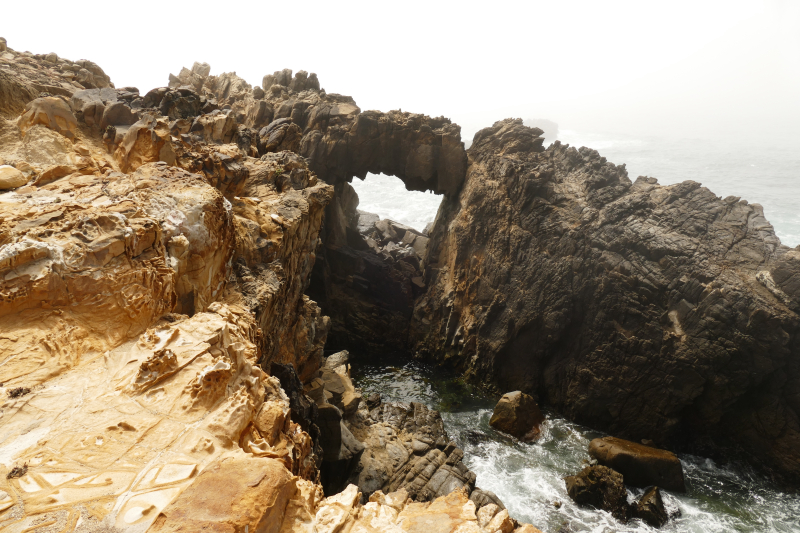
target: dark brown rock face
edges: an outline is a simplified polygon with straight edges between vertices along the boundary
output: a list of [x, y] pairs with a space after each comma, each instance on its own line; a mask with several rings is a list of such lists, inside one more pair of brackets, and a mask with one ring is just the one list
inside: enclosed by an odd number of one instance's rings
[[[399, 177], [409, 190], [433, 191], [439, 194], [454, 195], [459, 191], [465, 176], [467, 160], [458, 125], [443, 117], [432, 118], [424, 115], [398, 111], [387, 112], [362, 111], [351, 97], [321, 91], [317, 76], [300, 70], [292, 78], [292, 71], [287, 69], [265, 76], [261, 88], [254, 89], [234, 73], [212, 76], [207, 64], [195, 64], [191, 70], [185, 68], [176, 76], [171, 76], [170, 87], [193, 98], [192, 91], [212, 95], [219, 106], [226, 104], [231, 108], [224, 112], [250, 128], [261, 128], [256, 136], [259, 153], [284, 150], [296, 151], [309, 160], [309, 167], [319, 178], [332, 185], [350, 181], [355, 177], [364, 178], [367, 173], [383, 173]], [[205, 105], [206, 100], [198, 100], [198, 105]]]
[[592, 440], [589, 446], [589, 454], [596, 459], [602, 465], [607, 466], [621, 473], [625, 478], [626, 483], [639, 487], [657, 485], [671, 491], [684, 492], [685, 488], [684, 478], [680, 460], [674, 453], [613, 437], [606, 437]]
[[539, 130], [524, 127], [519, 120], [504, 120], [478, 133], [469, 152], [470, 164], [462, 192], [444, 201], [431, 234], [426, 267], [427, 294], [417, 300], [411, 332], [420, 356], [450, 363], [482, 383], [534, 393], [570, 418], [633, 440], [651, 439], [658, 443], [691, 444], [709, 436], [717, 442], [734, 441], [762, 462], [800, 480], [800, 316], [800, 252], [781, 245], [760, 206], [732, 197], [721, 199], [695, 181], [660, 187], [652, 177], [630, 181], [624, 167], [611, 164], [593, 150], [572, 148], [556, 143], [543, 150]]
[[586, 467], [583, 471], [573, 476], [564, 477], [568, 494], [573, 501], [580, 505], [589, 506], [608, 511], [616, 518], [623, 521], [627, 521], [630, 511], [627, 501], [627, 495], [623, 480], [623, 476], [617, 472], [605, 466], [595, 465]]
[[654, 527], [660, 527], [666, 523], [669, 517], [667, 513], [658, 487], [654, 486], [648, 490], [636, 504], [633, 510], [634, 516], [643, 520], [650, 525]]
[[523, 440], [535, 440], [538, 436], [540, 431], [539, 426], [544, 421], [544, 417], [535, 401], [531, 396], [520, 391], [515, 391], [504, 395], [495, 407], [489, 424], [496, 429]]

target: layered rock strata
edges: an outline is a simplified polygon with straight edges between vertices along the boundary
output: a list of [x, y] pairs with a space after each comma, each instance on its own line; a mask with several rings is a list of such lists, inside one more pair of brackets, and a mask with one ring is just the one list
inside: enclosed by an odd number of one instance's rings
[[[361, 122], [351, 98], [325, 95], [313, 74], [277, 79], [268, 90], [254, 89], [234, 74], [211, 76], [208, 64], [198, 64], [143, 96], [134, 86], [117, 89], [94, 63], [17, 52], [3, 44], [0, 54], [0, 202], [0, 384], [4, 399], [0, 413], [0, 527], [5, 531], [283, 531], [410, 530], [424, 524], [427, 530], [536, 533], [532, 526], [518, 524], [486, 494], [455, 490], [459, 483], [440, 483], [413, 502], [399, 481], [389, 494], [372, 490], [369, 503], [354, 485], [325, 500], [319, 480], [328, 459], [342, 450], [320, 446], [327, 438], [324, 411], [334, 419], [342, 437], [363, 401], [338, 367], [319, 370], [330, 321], [305, 293], [320, 244], [320, 227], [335, 190], [315, 175], [316, 167], [334, 182], [354, 167], [322, 164], [325, 149], [334, 154], [349, 142], [345, 154], [363, 168], [402, 172], [419, 188], [456, 190], [463, 171], [451, 173], [449, 160], [465, 161], [456, 126], [445, 120], [400, 113]], [[311, 164], [298, 153], [308, 123], [324, 124], [325, 134], [314, 136]], [[318, 379], [331, 391], [319, 407], [305, 395], [301, 384]], [[385, 146], [378, 161], [357, 145], [362, 141]], [[365, 446], [352, 437], [351, 464], [359, 462]], [[465, 469], [451, 450], [446, 468]], [[348, 126], [345, 144], [337, 137]]]
[[763, 463], [800, 480], [800, 406], [797, 393], [800, 388], [800, 251], [782, 246], [759, 206], [734, 197], [720, 198], [693, 180], [662, 187], [653, 178], [629, 179], [624, 166], [615, 166], [590, 148], [575, 149], [556, 142], [544, 150], [540, 130], [524, 127], [520, 120], [504, 120], [477, 133], [469, 153], [470, 166], [460, 195], [444, 200], [431, 234], [426, 272], [429, 291], [417, 301], [411, 330], [419, 356], [454, 365], [475, 379], [506, 389], [528, 391], [573, 419], [635, 441], [646, 440], [687, 447], [710, 438], [718, 444], [733, 442]]
[[[292, 419], [292, 400], [268, 373], [270, 361], [289, 361], [301, 369], [318, 366], [328, 324], [314, 303], [303, 295], [312, 265], [323, 212], [334, 191], [311, 173], [297, 154], [274, 154], [263, 162], [234, 146], [213, 145], [196, 139], [190, 144], [172, 134], [167, 118], [152, 110], [133, 118], [137, 89], [65, 87], [57, 97], [19, 89], [36, 86], [26, 71], [30, 56], [6, 49], [2, 91], [15, 105], [4, 105], [0, 125], [2, 164], [15, 172], [0, 198], [0, 381], [4, 398], [2, 409], [0, 527], [7, 531], [92, 530], [171, 531], [188, 527], [247, 529], [294, 525], [286, 510], [314, 517], [321, 498], [316, 482], [321, 451], [312, 436]], [[197, 168], [192, 153], [203, 154], [220, 164]], [[109, 136], [109, 127], [125, 131], [120, 139]], [[38, 68], [37, 74], [49, 79], [48, 69]], [[73, 111], [83, 97], [82, 112]]]
[[[440, 194], [455, 195], [461, 187], [466, 169], [466, 153], [460, 138], [460, 128], [443, 117], [435, 118], [404, 112], [361, 111], [352, 98], [325, 92], [315, 75], [300, 71], [293, 78], [290, 69], [264, 76], [262, 87], [252, 87], [234, 74], [210, 75], [209, 65], [196, 63], [191, 69], [184, 68], [177, 76], [171, 76], [170, 87], [150, 91], [144, 102], [146, 106], [157, 106], [169, 94], [185, 94], [185, 98], [193, 97], [208, 115], [175, 120], [170, 127], [190, 142], [198, 138], [233, 143], [254, 155], [265, 155], [288, 149], [307, 157], [308, 168], [328, 183], [335, 185], [334, 197], [326, 209], [322, 244], [317, 251], [318, 259], [315, 285], [309, 293], [325, 307], [333, 322], [332, 341], [335, 347], [368, 350], [391, 344], [403, 349], [407, 347], [408, 327], [414, 300], [424, 288], [420, 263], [426, 246], [426, 238], [412, 230], [410, 241], [404, 228], [397, 234], [389, 227], [390, 238], [380, 237], [372, 245], [370, 236], [361, 236], [357, 228], [357, 196], [348, 182], [355, 177], [364, 178], [368, 172], [392, 174], [401, 178], [409, 190], [433, 191]], [[415, 251], [407, 257], [396, 257], [396, 248], [412, 244]], [[197, 170], [213, 166], [199, 162], [203, 156], [195, 156]], [[391, 256], [380, 253], [390, 240], [395, 243], [386, 250]]]
[[501, 501], [492, 493], [475, 487], [476, 475], [461, 462], [465, 454], [448, 438], [440, 413], [418, 403], [382, 402], [380, 394], [374, 393], [364, 400], [350, 379], [349, 353], [345, 351], [329, 356], [324, 362], [316, 378], [307, 385], [306, 392], [315, 401], [322, 446], [325, 451], [325, 460], [322, 465], [321, 480], [325, 494], [339, 493], [348, 483], [359, 487], [365, 502], [375, 491], [394, 492], [403, 489], [414, 501], [427, 502], [455, 491], [461, 491], [473, 501], [478, 509], [489, 504], [505, 509]]

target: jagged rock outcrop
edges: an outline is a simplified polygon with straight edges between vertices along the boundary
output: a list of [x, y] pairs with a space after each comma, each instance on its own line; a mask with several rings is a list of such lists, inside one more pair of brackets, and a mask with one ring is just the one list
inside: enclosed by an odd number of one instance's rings
[[448, 439], [440, 413], [418, 403], [382, 402], [380, 394], [373, 394], [364, 401], [359, 391], [355, 389], [350, 377], [349, 353], [345, 351], [332, 355], [325, 360], [316, 377], [306, 387], [307, 396], [315, 401], [321, 442], [325, 456], [321, 471], [321, 480], [325, 494], [334, 494], [343, 490], [348, 483], [355, 485], [364, 495], [364, 501], [377, 491], [394, 492], [403, 489], [414, 501], [429, 501], [456, 491], [463, 491], [479, 509], [488, 504], [504, 510], [502, 502], [492, 493], [475, 487], [476, 475], [462, 463], [464, 452]]
[[[465, 174], [466, 158], [459, 127], [448, 120], [394, 111], [387, 113], [372, 111], [362, 113], [352, 98], [323, 91], [315, 75], [300, 71], [294, 77], [288, 69], [264, 77], [262, 87], [252, 87], [234, 73], [213, 76], [207, 65], [198, 63], [170, 78], [170, 87], [149, 92], [144, 104], [152, 106], [165, 91], [193, 92], [222, 108], [197, 116], [192, 123], [176, 121], [170, 126], [183, 142], [174, 144], [179, 161], [221, 183], [242, 181], [223, 165], [210, 163], [214, 158], [194, 148], [195, 141], [236, 144], [243, 152], [264, 157], [285, 151], [296, 152], [308, 159], [308, 169], [336, 188], [325, 214], [323, 234], [311, 295], [323, 304], [333, 321], [332, 341], [338, 347], [371, 349], [390, 343], [403, 350], [407, 343], [409, 322], [414, 299], [425, 289], [420, 265], [428, 238], [409, 228], [382, 228], [392, 236], [360, 236], [355, 223], [357, 196], [348, 183], [356, 176], [364, 178], [368, 172], [383, 172], [400, 177], [410, 190], [430, 190], [452, 196], [459, 190]], [[221, 169], [220, 178], [207, 170]], [[372, 237], [378, 240], [372, 248], [369, 243]]]
[[781, 245], [760, 206], [732, 197], [721, 199], [695, 181], [660, 187], [652, 177], [630, 181], [623, 166], [614, 166], [590, 148], [575, 149], [556, 142], [545, 150], [538, 130], [525, 127], [519, 120], [504, 120], [475, 134], [465, 185], [457, 197], [445, 199], [431, 233], [426, 272], [429, 292], [418, 300], [411, 326], [419, 356], [449, 363], [483, 382], [532, 393], [570, 418], [633, 440], [650, 439], [658, 443], [688, 446], [708, 438], [736, 443], [759, 460], [796, 480], [800, 479], [800, 405], [796, 391], [800, 389], [800, 252]]
[[[0, 165], [9, 190], [0, 194], [0, 385], [4, 434], [0, 449], [0, 528], [18, 531], [49, 524], [64, 530], [102, 529], [163, 531], [223, 524], [255, 530], [266, 522], [294, 526], [286, 507], [316, 513], [320, 451], [313, 425], [305, 428], [290, 415], [296, 396], [286, 396], [277, 378], [268, 375], [273, 361], [289, 362], [307, 371], [319, 363], [328, 325], [315, 303], [303, 295], [313, 263], [320, 224], [333, 188], [319, 181], [295, 153], [259, 162], [237, 147], [201, 146], [206, 140], [174, 138], [167, 118], [153, 107], [141, 115], [135, 88], [77, 90], [17, 103], [29, 93], [7, 89], [33, 85], [17, 53], [5, 73], [15, 84], [3, 84], [3, 97], [12, 99], [0, 118]], [[195, 169], [196, 153], [207, 155], [213, 164]], [[282, 162], [291, 167], [285, 180], [277, 170]]]
[[480, 508], [485, 505], [501, 503], [493, 493], [482, 491], [475, 486], [476, 476], [462, 461], [465, 453], [449, 440], [440, 414], [419, 403], [383, 402], [376, 404], [362, 403], [360, 409], [346, 422], [354, 436], [362, 442], [365, 448], [350, 475], [350, 483], [356, 484], [366, 497], [376, 491], [392, 492], [403, 489], [416, 501], [429, 501], [456, 491], [463, 491]]
[[464, 492], [457, 491], [429, 502], [413, 502], [405, 490], [385, 494], [381, 491], [374, 492], [367, 503], [361, 504], [361, 494], [353, 484], [341, 493], [327, 498], [321, 502], [315, 515], [294, 512], [294, 508], [290, 507], [286, 514], [294, 517], [294, 530], [335, 532], [340, 531], [365, 531], [369, 532], [388, 531], [424, 531], [428, 533], [523, 533], [542, 533], [529, 524], [521, 524], [510, 518], [508, 512], [492, 505], [477, 511], [474, 502], [468, 499]]
[[[19, 532], [36, 529], [142, 531], [226, 530], [331, 531], [347, 528], [407, 529], [421, 522], [442, 531], [535, 533], [535, 527], [517, 524], [489, 492], [449, 492], [468, 483], [455, 482], [469, 474], [455, 449], [427, 461], [436, 467], [391, 485], [413, 487], [417, 500], [442, 496], [431, 503], [411, 503], [406, 492], [372, 492], [371, 502], [363, 504], [356, 486], [323, 501], [320, 480], [343, 466], [341, 484], [366, 449], [347, 428], [362, 401], [340, 356], [319, 371], [330, 321], [305, 293], [320, 244], [320, 228], [335, 188], [321, 181], [298, 151], [303, 130], [292, 120], [280, 122], [287, 108], [272, 105], [302, 91], [326, 98], [314, 75], [299, 74], [287, 84], [254, 89], [234, 74], [211, 76], [208, 64], [196, 64], [169, 85], [141, 95], [136, 87], [115, 88], [94, 63], [84, 61], [71, 84], [54, 80], [54, 71], [36, 62], [72, 67], [53, 53], [41, 58], [0, 49], [0, 176], [5, 190], [0, 196], [0, 390], [3, 395], [0, 491], [0, 529]], [[302, 382], [322, 381], [326, 388], [319, 406], [305, 396]], [[403, 168], [412, 177], [444, 151], [425, 149], [430, 158]], [[320, 446], [334, 438], [338, 429], [340, 446]], [[428, 170], [426, 186], [437, 186]], [[55, 90], [39, 95], [44, 84]]]
[[211, 76], [207, 67], [196, 63], [191, 70], [185, 68], [176, 76], [171, 76], [170, 88], [190, 90], [213, 97], [219, 105], [227, 104], [228, 113], [240, 117], [237, 121], [259, 131], [259, 154], [286, 149], [298, 152], [309, 160], [309, 167], [321, 179], [330, 184], [349, 182], [355, 177], [364, 178], [368, 172], [383, 173], [399, 177], [409, 190], [432, 190], [438, 194], [453, 195], [460, 189], [466, 170], [466, 154], [460, 138], [460, 127], [444, 117], [431, 118], [427, 116], [398, 111], [386, 113], [375, 111], [362, 112], [351, 97], [326, 92], [320, 88], [316, 75], [298, 71], [293, 78], [291, 70], [286, 69], [264, 77], [263, 88], [253, 88], [234, 73]]

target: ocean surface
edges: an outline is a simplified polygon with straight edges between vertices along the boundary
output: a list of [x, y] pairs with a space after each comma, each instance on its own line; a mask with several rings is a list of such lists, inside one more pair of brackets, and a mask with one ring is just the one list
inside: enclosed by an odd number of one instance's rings
[[[687, 493], [681, 494], [661, 491], [668, 513], [676, 516], [660, 529], [656, 529], [637, 519], [623, 524], [606, 512], [577, 506], [567, 494], [563, 477], [579, 472], [590, 458], [587, 451], [590, 440], [604, 434], [571, 422], [547, 411], [542, 435], [537, 443], [523, 443], [493, 430], [488, 423], [497, 398], [491, 398], [445, 371], [419, 362], [395, 358], [356, 357], [353, 363], [353, 380], [365, 393], [380, 392], [384, 401], [417, 401], [441, 412], [448, 434], [465, 452], [464, 463], [477, 474], [477, 487], [497, 493], [516, 520], [531, 523], [547, 533], [652, 533], [659, 531], [666, 533], [787, 533], [800, 531], [800, 495], [781, 492], [747, 466], [739, 464], [720, 465], [709, 459], [685, 454], [680, 456], [687, 484]], [[629, 489], [629, 502], [642, 496], [643, 489]]]
[[[720, 197], [737, 196], [763, 206], [766, 218], [771, 222], [783, 244], [793, 247], [800, 245], [800, 138], [772, 137], [742, 132], [741, 136], [728, 139], [697, 139], [692, 137], [642, 136], [614, 133], [595, 133], [561, 129], [557, 140], [576, 147], [585, 146], [595, 149], [614, 164], [625, 164], [631, 181], [640, 176], [656, 177], [664, 185], [690, 180], [699, 182]], [[430, 193], [408, 192], [398, 178], [381, 175], [370, 175], [363, 181], [354, 178], [353, 185], [360, 197], [359, 209], [372, 212], [421, 230], [435, 218], [442, 197]]]

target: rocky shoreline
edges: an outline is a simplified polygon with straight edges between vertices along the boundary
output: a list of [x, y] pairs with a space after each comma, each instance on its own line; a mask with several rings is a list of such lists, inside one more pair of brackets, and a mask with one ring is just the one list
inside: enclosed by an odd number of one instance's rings
[[[577, 420], [632, 440], [674, 446], [729, 439], [793, 481], [800, 476], [799, 384], [800, 252], [781, 246], [759, 206], [717, 197], [692, 181], [666, 188], [645, 177], [631, 183], [626, 172], [590, 150], [543, 144], [542, 131], [508, 119], [478, 133], [468, 151], [450, 120], [403, 112], [361, 111], [351, 97], [325, 92], [315, 74], [279, 70], [254, 87], [234, 73], [211, 75], [211, 66], [199, 62], [143, 95], [136, 87], [117, 88], [94, 62], [15, 51], [0, 39], [0, 387], [0, 528], [10, 531], [350, 531], [417, 530], [536, 533], [536, 527], [515, 521], [495, 494], [481, 490], [437, 412], [417, 403], [384, 402], [377, 394], [364, 398], [352, 383], [346, 350], [323, 358], [330, 348], [406, 352], [450, 366], [498, 391], [521, 390]], [[358, 211], [358, 197], [348, 182], [371, 171], [397, 175], [410, 190], [432, 190], [446, 197], [432, 227], [423, 232]]]

